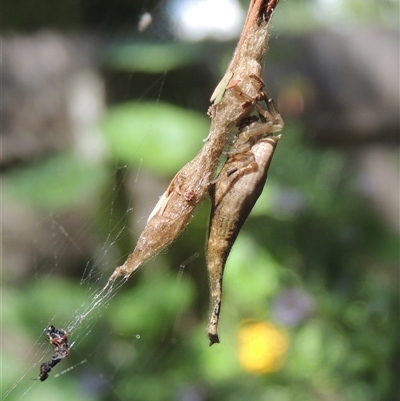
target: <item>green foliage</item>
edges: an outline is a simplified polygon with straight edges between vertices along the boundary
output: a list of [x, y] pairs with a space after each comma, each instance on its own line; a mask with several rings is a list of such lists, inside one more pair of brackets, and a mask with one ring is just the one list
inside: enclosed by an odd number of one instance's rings
[[155, 43], [139, 43], [128, 45], [118, 45], [110, 48], [106, 55], [105, 63], [107, 67], [118, 70], [133, 72], [158, 73], [163, 73], [170, 70], [184, 67], [197, 61], [201, 52], [200, 47], [192, 44], [172, 43], [165, 43], [161, 44]]
[[72, 152], [64, 152], [44, 160], [39, 161], [32, 165], [28, 165], [11, 172], [4, 177], [3, 182], [3, 190], [5, 195], [11, 199], [23, 203], [27, 203], [34, 207], [38, 207], [49, 211], [64, 210], [83, 203], [97, 195], [102, 185], [107, 178], [105, 166], [88, 160], [82, 156]]
[[[208, 293], [198, 293], [199, 283], [191, 273], [179, 276], [165, 267], [184, 260], [177, 245], [168, 254], [159, 256], [156, 263], [129, 279], [133, 287], [121, 289], [99, 321], [103, 326], [84, 325], [71, 334], [71, 341], [77, 341], [70, 356], [55, 369], [55, 374], [87, 357], [89, 362], [56, 379], [51, 378], [30, 393], [43, 397], [51, 393], [62, 399], [69, 386], [77, 387], [77, 379], [88, 380], [94, 373], [105, 388], [103, 377], [112, 382], [113, 391], [97, 398], [76, 390], [75, 399], [127, 399], [145, 401], [171, 400], [187, 393], [201, 395], [206, 400], [316, 400], [335, 397], [347, 401], [392, 400], [395, 378], [390, 369], [398, 349], [396, 314], [398, 297], [394, 270], [398, 238], [389, 232], [353, 189], [353, 178], [339, 152], [309, 148], [301, 142], [301, 126], [288, 123], [274, 159], [265, 192], [239, 237], [227, 263], [220, 329], [221, 344], [208, 347], [205, 331], [207, 315], [197, 310], [196, 303], [208, 304]], [[38, 354], [30, 354], [36, 338], [41, 347], [48, 346], [42, 332], [51, 321], [61, 327], [92, 300], [92, 293], [72, 280], [43, 276], [42, 280], [34, 280], [27, 289], [17, 288], [3, 292], [3, 302], [10, 306], [3, 314], [10, 332], [22, 333], [18, 341], [25, 348], [28, 356], [17, 360], [5, 351], [4, 361], [9, 368], [4, 378], [7, 383], [16, 382], [24, 373], [24, 381], [38, 376]], [[299, 288], [312, 298], [315, 306], [311, 314], [302, 318], [297, 324], [285, 326], [291, 342], [282, 369], [270, 374], [253, 374], [244, 370], [239, 361], [239, 336], [242, 326], [251, 321], [267, 321], [282, 325], [274, 310], [275, 300], [288, 288]], [[71, 204], [86, 182], [85, 193], [95, 193], [105, 175], [102, 168], [94, 172], [83, 161], [64, 155], [25, 172], [16, 173], [5, 180], [7, 192], [14, 195], [29, 194], [31, 202], [55, 208], [65, 204], [42, 182], [63, 185], [63, 196]], [[136, 146], [126, 144], [113, 152], [114, 156], [140, 161], [162, 173], [173, 152], [155, 157], [155, 149], [150, 145], [138, 144], [144, 137], [138, 134]], [[139, 105], [124, 105], [111, 112], [104, 125], [111, 128], [122, 121], [117, 117], [139, 110]], [[188, 230], [184, 235], [186, 243], [199, 244], [193, 248], [202, 253], [206, 227], [202, 230]], [[174, 141], [176, 130], [167, 130], [162, 141]], [[24, 386], [19, 386], [8, 400], [18, 399]], [[94, 173], [93, 183], [83, 179], [90, 170]], [[205, 131], [199, 130], [194, 142], [200, 143]], [[123, 137], [116, 135], [109, 143], [116, 146]], [[143, 105], [145, 113], [158, 105]], [[191, 269], [206, 269], [202, 262]], [[27, 299], [34, 309], [26, 308]], [[186, 116], [179, 109], [176, 116]], [[173, 168], [168, 165], [167, 172], [172, 173]], [[126, 122], [125, 130], [133, 127]], [[166, 106], [166, 112], [176, 109]]]
[[110, 316], [109, 320], [115, 331], [119, 332], [123, 335], [133, 335], [136, 333], [140, 333], [156, 335], [161, 327], [165, 327], [176, 319], [188, 309], [193, 299], [193, 283], [183, 276], [178, 280], [176, 276], [162, 274], [162, 276], [159, 271], [154, 274], [141, 276], [133, 290], [125, 293], [118, 297], [110, 308]]
[[113, 154], [121, 162], [145, 167], [163, 175], [170, 175], [176, 173], [181, 166], [187, 162], [199, 151], [203, 139], [207, 136], [209, 125], [206, 117], [198, 113], [160, 102], [124, 103], [111, 109], [102, 123], [102, 130]]
[[[239, 236], [226, 266], [220, 328], [221, 343], [209, 348], [206, 336], [208, 293], [206, 286], [204, 252], [207, 218], [197, 219], [170, 250], [145, 266], [89, 316], [69, 337], [75, 343], [70, 355], [55, 368], [46, 382], [32, 381], [38, 377], [40, 363], [51, 358], [52, 351], [43, 331], [50, 322], [63, 329], [89, 306], [115, 266], [127, 256], [108, 244], [121, 244], [120, 226], [135, 237], [139, 234], [126, 219], [136, 205], [127, 189], [128, 173], [123, 172], [115, 184], [115, 167], [125, 163], [139, 171], [146, 168], [162, 178], [172, 176], [199, 151], [208, 132], [209, 121], [204, 115], [161, 102], [130, 102], [111, 107], [102, 121], [101, 128], [112, 158], [93, 162], [73, 152], [67, 152], [3, 173], [3, 201], [17, 202], [45, 213], [77, 211], [91, 214], [99, 232], [107, 233], [102, 239], [93, 238], [88, 270], [79, 277], [57, 276], [63, 255], [55, 250], [51, 260], [32, 259], [32, 269], [26, 276], [11, 283], [4, 281], [2, 291], [2, 392], [12, 389], [5, 401], [30, 400], [98, 400], [167, 401], [171, 400], [232, 401], [318, 401], [323, 400], [358, 401], [390, 401], [398, 399], [399, 339], [399, 301], [398, 280], [399, 240], [357, 191], [354, 174], [340, 150], [318, 149], [303, 141], [303, 124], [287, 121], [271, 167], [265, 190]], [[398, 0], [378, 2], [354, 0], [340, 3], [340, 13], [319, 13], [315, 1], [281, 2], [274, 18], [274, 32], [300, 32], [331, 24], [337, 29], [350, 21], [380, 21], [391, 27], [398, 23]], [[145, 44], [113, 46], [105, 56], [105, 66], [119, 72], [161, 73], [191, 65], [202, 51], [192, 44]], [[240, 331], [250, 320], [277, 324], [288, 332], [290, 343], [282, 368], [273, 373], [257, 374], [246, 371], [239, 361]], [[295, 288], [313, 299], [313, 309], [294, 324], [285, 323], [276, 309], [277, 300], [286, 290]], [[186, 260], [190, 252], [202, 255], [179, 272], [177, 267]], [[56, 378], [58, 373], [85, 360], [85, 363]], [[99, 265], [104, 253], [111, 261], [107, 266]], [[112, 199], [104, 206], [114, 196], [129, 199], [129, 204]], [[185, 98], [187, 87], [175, 88]], [[294, 311], [300, 303], [296, 299], [291, 303]], [[136, 214], [135, 221], [148, 217]], [[33, 16], [25, 13], [24, 19], [31, 20]], [[93, 264], [92, 275], [85, 280]], [[56, 17], [65, 20], [62, 12]]]
[[304, 0], [291, 3], [282, 2], [279, 6], [279, 11], [274, 16], [274, 31], [287, 33], [291, 32], [295, 34], [312, 31], [321, 28], [328, 28], [341, 29], [352, 26], [353, 27], [367, 23], [380, 24], [397, 30], [398, 24], [398, 15], [399, 7], [398, 0], [382, 0], [378, 2], [367, 0], [350, 0], [339, 2], [321, 2], [317, 0]]

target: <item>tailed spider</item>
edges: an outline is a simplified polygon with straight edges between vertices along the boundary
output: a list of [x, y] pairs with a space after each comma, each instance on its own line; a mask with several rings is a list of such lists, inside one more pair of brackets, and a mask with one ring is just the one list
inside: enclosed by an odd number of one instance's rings
[[40, 374], [38, 380], [43, 381], [47, 379], [51, 371], [61, 360], [69, 355], [70, 351], [68, 341], [68, 337], [69, 333], [62, 329], [57, 329], [51, 324], [46, 330], [46, 335], [48, 340], [54, 349], [55, 354], [51, 357], [50, 361], [41, 364], [40, 369]]

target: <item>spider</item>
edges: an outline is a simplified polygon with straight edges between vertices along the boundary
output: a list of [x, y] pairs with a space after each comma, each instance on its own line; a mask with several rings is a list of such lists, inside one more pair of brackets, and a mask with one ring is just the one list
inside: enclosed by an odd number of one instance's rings
[[68, 356], [70, 352], [70, 348], [68, 342], [68, 337], [69, 333], [62, 329], [57, 329], [51, 324], [46, 330], [46, 335], [48, 340], [53, 347], [55, 354], [51, 357], [50, 361], [45, 362], [41, 364], [40, 369], [39, 380], [43, 381], [47, 379], [52, 369], [64, 358]]

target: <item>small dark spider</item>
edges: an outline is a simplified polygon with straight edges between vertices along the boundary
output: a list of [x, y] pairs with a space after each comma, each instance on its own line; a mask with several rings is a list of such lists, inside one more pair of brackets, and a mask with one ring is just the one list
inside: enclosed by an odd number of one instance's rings
[[57, 329], [52, 325], [51, 325], [47, 328], [46, 333], [47, 337], [51, 345], [55, 346], [54, 347], [55, 352], [65, 356], [62, 357], [66, 357], [69, 353], [69, 349], [68, 338], [69, 333], [66, 331], [62, 329]]
[[55, 354], [52, 356], [50, 361], [41, 364], [40, 369], [39, 380], [43, 381], [47, 379], [52, 368], [54, 368], [61, 360], [69, 355], [70, 351], [68, 341], [68, 337], [69, 333], [62, 329], [57, 329], [51, 324], [46, 330], [46, 334], [47, 338], [54, 349]]

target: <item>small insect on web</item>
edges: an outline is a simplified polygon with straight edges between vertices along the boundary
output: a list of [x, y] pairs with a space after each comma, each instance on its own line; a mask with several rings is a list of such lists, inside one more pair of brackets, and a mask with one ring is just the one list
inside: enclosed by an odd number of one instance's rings
[[70, 351], [70, 347], [68, 343], [68, 337], [69, 333], [62, 329], [57, 329], [51, 324], [46, 330], [46, 335], [51, 345], [53, 345], [55, 354], [51, 358], [50, 360], [40, 365], [40, 373], [38, 378], [41, 382], [47, 379], [52, 369], [63, 359], [69, 355]]

